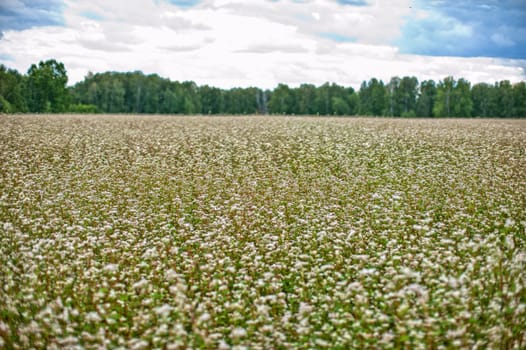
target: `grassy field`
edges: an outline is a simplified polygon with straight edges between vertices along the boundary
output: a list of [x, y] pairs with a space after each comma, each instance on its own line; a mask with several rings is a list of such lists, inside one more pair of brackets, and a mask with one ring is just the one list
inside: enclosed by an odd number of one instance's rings
[[216, 348], [222, 349], [395, 348], [425, 349], [458, 348], [525, 349], [526, 341], [526, 120], [445, 120], [288, 117], [211, 117], [2, 115], [0, 119], [0, 349], [51, 348], [88, 349], [109, 348], [143, 349]]

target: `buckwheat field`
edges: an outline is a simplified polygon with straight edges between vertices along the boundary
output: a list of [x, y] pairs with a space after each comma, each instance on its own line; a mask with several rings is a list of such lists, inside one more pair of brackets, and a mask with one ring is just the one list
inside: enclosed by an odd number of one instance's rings
[[526, 348], [526, 121], [511, 120], [446, 120], [278, 117], [212, 117], [4, 115], [0, 117], [0, 348], [137, 349], [232, 349], [391, 348], [424, 349], [472, 348], [477, 349], [522, 349]]

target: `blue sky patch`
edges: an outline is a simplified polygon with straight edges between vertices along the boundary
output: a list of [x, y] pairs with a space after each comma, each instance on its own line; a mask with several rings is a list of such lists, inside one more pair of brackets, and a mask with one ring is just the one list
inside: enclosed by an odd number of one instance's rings
[[338, 3], [342, 5], [362, 6], [366, 6], [368, 5], [368, 1], [364, 0], [338, 0]]
[[201, 1], [199, 0], [166, 0], [170, 3], [179, 7], [191, 7], [196, 5]]
[[105, 18], [101, 15], [95, 12], [91, 11], [85, 11], [81, 13], [82, 16], [89, 19], [96, 21], [100, 21], [104, 19]]
[[7, 4], [0, 1], [0, 31], [13, 30], [22, 30], [34, 27], [47, 26], [64, 26], [63, 11], [64, 4], [59, 0], [20, 0]]
[[395, 43], [403, 53], [440, 56], [485, 57], [499, 57], [521, 59], [526, 58], [526, 4], [523, 0], [481, 1], [470, 0], [448, 1], [430, 1], [417, 0], [412, 8], [428, 11], [428, 16], [423, 18], [409, 18], [402, 28], [402, 35]]
[[10, 62], [14, 61], [14, 59], [11, 55], [5, 54], [1, 54], [0, 52], [0, 61], [3, 62]]
[[355, 42], [357, 41], [356, 38], [343, 35], [337, 33], [329, 32], [323, 32], [325, 33], [320, 33], [320, 36], [325, 37], [323, 38], [329, 39], [333, 41], [340, 42]]

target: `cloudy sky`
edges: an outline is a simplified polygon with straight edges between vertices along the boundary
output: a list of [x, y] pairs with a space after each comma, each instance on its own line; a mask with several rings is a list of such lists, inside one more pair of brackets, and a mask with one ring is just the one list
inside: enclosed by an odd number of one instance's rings
[[281, 82], [294, 86], [304, 83], [322, 84], [327, 81], [357, 88], [362, 81], [375, 77], [387, 81], [393, 76], [413, 75], [419, 78], [439, 80], [449, 75], [466, 78], [472, 82], [491, 82], [508, 79], [514, 82], [526, 79], [526, 0], [520, 0], [200, 0], [0, 0], [0, 63], [25, 73], [31, 64], [54, 57], [66, 65], [71, 84], [80, 81], [89, 72], [142, 70], [145, 74], [155, 73], [173, 80], [188, 80], [220, 87], [253, 86], [272, 88]]

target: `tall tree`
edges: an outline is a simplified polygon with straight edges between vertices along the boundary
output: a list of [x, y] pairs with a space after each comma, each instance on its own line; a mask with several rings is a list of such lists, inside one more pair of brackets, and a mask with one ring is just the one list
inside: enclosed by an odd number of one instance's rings
[[514, 106], [513, 117], [519, 117], [523, 118], [526, 117], [526, 82], [523, 81], [513, 85], [512, 91], [513, 89]]
[[201, 97], [202, 108], [201, 113], [204, 114], [217, 114], [221, 113], [223, 106], [223, 97], [221, 89], [206, 85], [199, 88], [199, 93]]
[[295, 98], [291, 89], [285, 84], [279, 84], [273, 92], [269, 100], [268, 104], [268, 108], [270, 113], [283, 114], [293, 114], [295, 110]]
[[471, 97], [473, 104], [473, 109], [472, 116], [477, 117], [493, 117], [498, 116], [499, 112], [497, 102], [497, 89], [493, 86], [489, 84], [483, 83], [478, 83], [473, 86], [471, 90]]
[[471, 97], [471, 86], [470, 82], [465, 79], [461, 78], [457, 82], [454, 91], [453, 111], [455, 117], [462, 117], [464, 118], [472, 116], [473, 107], [473, 103]]
[[30, 112], [62, 112], [66, 111], [69, 104], [69, 95], [67, 91], [66, 86], [68, 79], [66, 70], [64, 64], [53, 59], [43, 62], [42, 60], [38, 65], [32, 64], [28, 71], [26, 91], [28, 105]]
[[351, 109], [349, 105], [345, 99], [339, 96], [336, 96], [332, 97], [331, 102], [332, 110], [334, 115], [347, 115], [351, 114]]
[[452, 77], [448, 77], [439, 83], [437, 89], [437, 96], [433, 110], [434, 116], [441, 117], [469, 117], [472, 115], [473, 105], [471, 94], [470, 82], [462, 78], [457, 81]]
[[23, 94], [23, 76], [15, 70], [9, 69], [3, 65], [0, 65], [0, 112], [12, 113], [13, 112], [23, 112], [27, 110], [26, 103]]
[[434, 106], [437, 93], [437, 89], [435, 81], [431, 80], [421, 81], [420, 88], [420, 92], [418, 96], [416, 110], [416, 116], [423, 117], [433, 117], [433, 106]]
[[452, 117], [452, 109], [451, 107], [453, 98], [452, 97], [455, 84], [456, 83], [453, 77], [449, 76], [444, 79], [444, 80], [439, 82], [437, 88], [437, 94], [434, 106], [433, 107], [433, 115], [436, 117]]
[[257, 112], [258, 114], [262, 114], [264, 115], [268, 114], [268, 92], [265, 90], [260, 89], [256, 89]]
[[514, 103], [515, 105], [514, 98], [512, 88], [511, 81], [505, 80], [496, 84], [499, 109], [498, 117], [509, 117], [513, 116], [514, 110]]
[[184, 81], [180, 86], [183, 98], [183, 114], [195, 114], [201, 112], [201, 103], [197, 85], [192, 81]]
[[316, 89], [315, 100], [315, 105], [316, 113], [323, 115], [328, 115], [332, 114], [332, 108], [331, 104], [332, 94], [330, 83], [326, 83]]
[[387, 85], [386, 88], [388, 92], [389, 106], [388, 116], [400, 116], [400, 112], [398, 106], [398, 91], [400, 86], [400, 82], [401, 82], [400, 78], [396, 76], [397, 77], [392, 77], [390, 81]]
[[401, 79], [398, 89], [397, 94], [398, 109], [401, 116], [405, 117], [416, 116], [416, 107], [418, 87], [418, 79], [415, 77], [410, 77], [406, 76]]
[[355, 115], [359, 113], [359, 103], [360, 103], [358, 94], [356, 93], [352, 87], [348, 87], [350, 88], [347, 88], [348, 93], [347, 94], [347, 102], [350, 108], [350, 115]]
[[331, 99], [330, 110], [331, 114], [336, 115], [348, 115], [356, 113], [356, 100], [351, 97], [354, 93], [354, 89], [350, 88], [346, 88], [337, 84], [333, 83], [330, 86], [330, 93]]
[[362, 84], [359, 92], [360, 102], [360, 113], [364, 115], [380, 116], [389, 114], [388, 99], [388, 95], [387, 90], [383, 82], [373, 78], [368, 83], [364, 82]]
[[179, 113], [181, 109], [180, 105], [182, 100], [178, 95], [174, 86], [174, 84], [170, 84], [169, 86], [164, 89], [161, 93], [161, 100], [160, 113], [167, 114], [174, 114]]
[[310, 84], [301, 84], [296, 90], [295, 94], [297, 99], [296, 103], [297, 107], [297, 114], [306, 115], [312, 115], [317, 113], [318, 111], [315, 105], [316, 101], [316, 89], [317, 89], [314, 85]]

